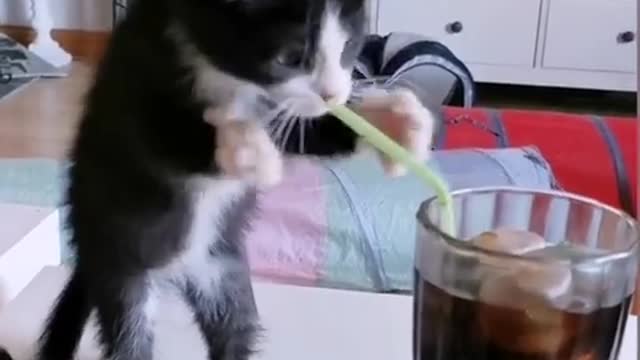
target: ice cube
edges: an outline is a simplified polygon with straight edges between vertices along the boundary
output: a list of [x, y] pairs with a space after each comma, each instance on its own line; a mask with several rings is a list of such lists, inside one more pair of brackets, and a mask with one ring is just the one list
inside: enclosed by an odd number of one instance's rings
[[[607, 250], [584, 246], [579, 244], [567, 243], [560, 243], [560, 244], [549, 246], [529, 252], [526, 255], [531, 258], [543, 258], [548, 260], [553, 259], [569, 260], [574, 262], [578, 262], [586, 260], [590, 258], [597, 258], [611, 254], [612, 252]], [[595, 269], [596, 268], [601, 270], [602, 266], [594, 265]]]
[[533, 264], [529, 265], [523, 265], [519, 266], [515, 273], [517, 287], [522, 290], [533, 295], [541, 296], [548, 300], [554, 300], [563, 297], [568, 294], [571, 286], [572, 277], [571, 270], [567, 267], [559, 265], [549, 264]]
[[[541, 296], [547, 299], [555, 299], [567, 293], [571, 285], [571, 272], [568, 268], [551, 264], [530, 264], [516, 263], [506, 259], [487, 259], [479, 261], [496, 268], [509, 268], [509, 273], [513, 273], [516, 286], [527, 293]], [[528, 231], [503, 228], [494, 231], [486, 232], [479, 235], [471, 240], [472, 244], [477, 247], [492, 251], [515, 255], [539, 254], [543, 256], [547, 249], [545, 240], [540, 235]], [[491, 269], [480, 269], [482, 273], [489, 274]]]
[[482, 283], [480, 287], [479, 296], [480, 300], [484, 303], [495, 305], [517, 308], [522, 299], [523, 292], [517, 286], [515, 279], [512, 275], [499, 275], [495, 276], [488, 276]]
[[564, 319], [562, 311], [556, 308], [543, 297], [529, 294], [517, 286], [517, 279], [511, 274], [487, 279], [481, 286], [480, 295], [480, 306], [477, 318], [481, 333], [492, 342], [505, 349], [516, 352], [533, 354], [556, 353], [570, 337], [564, 326]]
[[533, 232], [503, 228], [492, 231], [485, 232], [471, 239], [471, 243], [475, 246], [487, 250], [515, 255], [519, 255], [544, 248], [546, 244], [545, 239]]
[[[501, 347], [516, 352], [534, 354], [555, 354], [571, 337], [564, 323], [563, 304], [570, 294], [572, 275], [570, 269], [551, 263], [529, 263], [525, 260], [509, 259], [497, 257], [486, 259], [481, 258], [480, 263], [489, 266], [480, 266], [480, 270], [484, 275], [479, 294], [481, 308], [478, 317], [482, 333]], [[543, 252], [547, 244], [544, 238], [532, 232], [508, 229], [499, 229], [494, 231], [484, 233], [471, 240], [472, 244], [477, 247], [497, 252], [520, 256], [533, 252]]]

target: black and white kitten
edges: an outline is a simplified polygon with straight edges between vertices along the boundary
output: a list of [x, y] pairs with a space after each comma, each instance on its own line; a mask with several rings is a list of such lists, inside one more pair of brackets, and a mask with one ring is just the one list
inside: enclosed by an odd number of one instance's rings
[[[251, 356], [259, 327], [242, 237], [255, 206], [256, 188], [277, 184], [282, 175], [282, 154], [329, 156], [352, 153], [359, 144], [356, 135], [327, 113], [327, 104], [345, 104], [351, 95], [351, 70], [363, 43], [365, 27], [364, 0], [137, 0], [116, 31], [91, 89], [72, 154], [71, 182], [68, 197], [76, 260], [74, 272], [53, 309], [40, 340], [38, 360], [71, 360], [90, 314], [95, 311], [105, 358], [115, 360], [151, 360], [156, 299], [165, 288], [178, 290], [190, 306], [207, 345], [210, 359], [243, 360]], [[428, 155], [433, 119], [410, 92], [400, 90], [389, 94], [370, 93], [356, 109], [423, 159]], [[252, 109], [264, 101], [273, 105], [278, 115], [271, 123]], [[401, 169], [385, 161], [391, 173]]]

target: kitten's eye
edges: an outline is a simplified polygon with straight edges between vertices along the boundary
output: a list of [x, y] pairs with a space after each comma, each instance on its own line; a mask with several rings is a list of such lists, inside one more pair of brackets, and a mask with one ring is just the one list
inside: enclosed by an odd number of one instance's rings
[[298, 48], [291, 48], [293, 49], [288, 49], [283, 52], [276, 58], [276, 62], [280, 65], [290, 67], [300, 67], [304, 60], [304, 49]]

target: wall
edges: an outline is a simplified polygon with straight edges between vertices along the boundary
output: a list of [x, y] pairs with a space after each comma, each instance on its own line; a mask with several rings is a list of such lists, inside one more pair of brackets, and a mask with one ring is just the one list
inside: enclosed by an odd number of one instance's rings
[[[34, 0], [37, 1], [48, 1], [55, 28], [70, 29], [77, 29], [99, 31], [109, 30], [111, 27], [111, 0]], [[30, 23], [30, 0], [0, 0], [0, 25], [9, 25], [28, 26]]]

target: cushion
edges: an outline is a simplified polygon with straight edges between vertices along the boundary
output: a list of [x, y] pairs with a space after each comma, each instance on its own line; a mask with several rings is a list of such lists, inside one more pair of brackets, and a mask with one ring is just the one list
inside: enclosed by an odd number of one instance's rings
[[[254, 275], [276, 281], [284, 281], [311, 285], [377, 291], [408, 291], [411, 287], [415, 230], [415, 214], [420, 203], [434, 194], [412, 175], [396, 179], [385, 178], [375, 154], [365, 153], [348, 159], [327, 161], [289, 160], [285, 182], [260, 196], [261, 211], [248, 235], [249, 256]], [[429, 164], [444, 176], [453, 189], [494, 185], [513, 185], [543, 189], [556, 188], [556, 182], [546, 162], [534, 148], [492, 150], [474, 149], [436, 152]], [[0, 201], [43, 206], [60, 206], [66, 183], [66, 172], [68, 164], [39, 159], [0, 160]], [[63, 258], [72, 261], [66, 242], [63, 246]], [[68, 240], [71, 233], [63, 227], [61, 237]], [[63, 218], [65, 208], [61, 207]]]
[[638, 159], [638, 141], [637, 118], [626, 118], [523, 110], [467, 109], [449, 107], [444, 109], [443, 116], [447, 125], [439, 135], [436, 143], [437, 149], [456, 149], [472, 147], [495, 148], [515, 147], [535, 145], [550, 164], [559, 182], [566, 191], [593, 198], [637, 217]]

